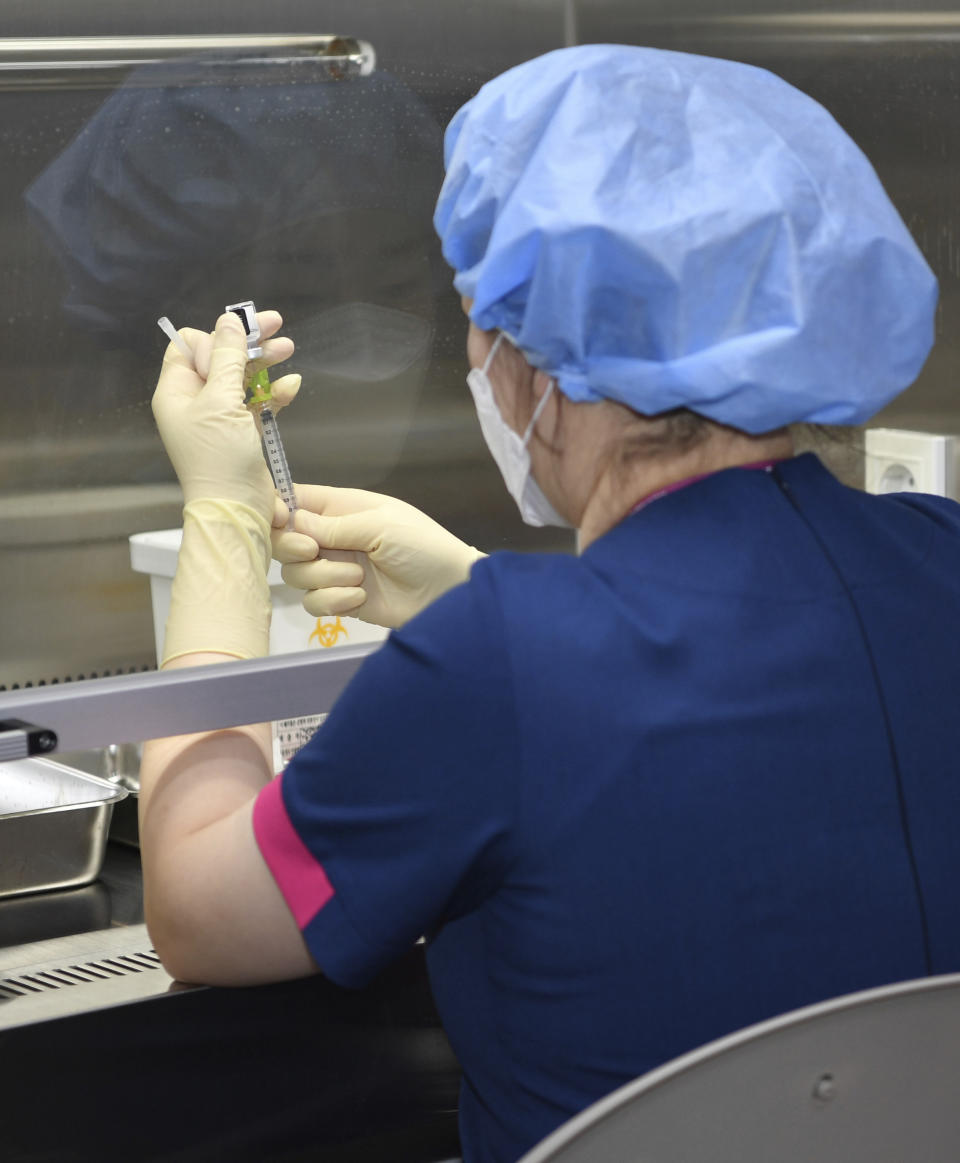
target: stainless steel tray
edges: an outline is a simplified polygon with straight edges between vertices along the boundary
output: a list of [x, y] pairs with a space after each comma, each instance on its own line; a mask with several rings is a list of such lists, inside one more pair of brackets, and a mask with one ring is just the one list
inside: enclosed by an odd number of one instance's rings
[[126, 790], [109, 782], [50, 760], [29, 759], [0, 763], [0, 897], [82, 885], [96, 878], [102, 865], [113, 806], [127, 796]]
[[115, 806], [110, 826], [109, 840], [139, 848], [138, 812], [140, 759], [142, 749], [139, 744], [115, 744], [101, 749], [60, 752], [58, 758], [62, 763], [77, 770], [94, 775], [124, 789], [130, 794]]

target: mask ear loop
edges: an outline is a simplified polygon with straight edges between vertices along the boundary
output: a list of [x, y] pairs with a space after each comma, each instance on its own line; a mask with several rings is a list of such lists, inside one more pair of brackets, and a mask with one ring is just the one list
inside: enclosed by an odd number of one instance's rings
[[482, 369], [484, 374], [488, 374], [492, 362], [501, 344], [505, 337], [504, 332], [499, 332], [485, 361]]
[[[556, 385], [556, 381], [551, 379], [547, 388], [535, 409], [521, 440], [522, 448], [526, 449], [532, 436], [535, 426], [547, 403]], [[483, 365], [483, 373], [488, 376], [490, 366], [502, 342], [506, 338], [505, 333], [501, 331], [497, 336]]]
[[541, 399], [537, 405], [522, 438], [522, 446], [525, 450], [532, 436], [535, 426], [547, 403], [556, 385], [556, 381], [551, 379], [548, 386]]

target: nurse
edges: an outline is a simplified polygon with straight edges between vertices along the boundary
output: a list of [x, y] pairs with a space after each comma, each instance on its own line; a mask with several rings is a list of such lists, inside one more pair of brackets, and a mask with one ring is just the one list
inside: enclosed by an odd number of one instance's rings
[[[274, 531], [276, 550], [313, 613], [351, 613], [398, 628], [346, 689], [323, 728], [274, 780], [266, 726], [153, 742], [144, 749], [141, 828], [148, 926], [163, 961], [177, 978], [230, 985], [322, 972], [345, 987], [360, 987], [423, 934], [438, 1008], [465, 1074], [460, 1113], [464, 1159], [507, 1163], [588, 1103], [655, 1065], [724, 1033], [797, 1006], [886, 982], [960, 969], [960, 796], [957, 792], [960, 588], [960, 510], [950, 501], [916, 495], [872, 497], [841, 486], [812, 455], [794, 456], [788, 427], [797, 421], [861, 424], [916, 377], [932, 343], [936, 283], [865, 158], [821, 107], [771, 74], [732, 62], [633, 48], [588, 45], [542, 56], [488, 83], [450, 123], [436, 224], [469, 318], [470, 385], [486, 439], [526, 520], [575, 526], [579, 555], [480, 554], [401, 501], [353, 491], [304, 487], [296, 532]], [[252, 424], [242, 405], [245, 342], [237, 321], [224, 316], [212, 337], [187, 331], [196, 367], [169, 349], [153, 406], [185, 494], [184, 536], [167, 633], [167, 668], [266, 653], [273, 496]], [[290, 355], [287, 340], [268, 340], [268, 363]], [[279, 316], [263, 314], [264, 334], [279, 330]]]

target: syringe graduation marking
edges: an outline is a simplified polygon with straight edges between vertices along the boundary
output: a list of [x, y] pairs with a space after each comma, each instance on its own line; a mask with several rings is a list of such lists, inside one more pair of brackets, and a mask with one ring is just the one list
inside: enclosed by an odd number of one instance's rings
[[276, 489], [288, 509], [290, 515], [288, 527], [292, 527], [293, 517], [297, 507], [296, 496], [283, 445], [280, 438], [276, 417], [269, 405], [263, 405], [259, 412], [265, 457]]

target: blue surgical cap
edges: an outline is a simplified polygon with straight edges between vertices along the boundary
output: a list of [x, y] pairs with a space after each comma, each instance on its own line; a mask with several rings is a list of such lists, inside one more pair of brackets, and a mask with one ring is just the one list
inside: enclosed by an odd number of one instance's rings
[[452, 118], [445, 139], [446, 174], [434, 220], [459, 293], [472, 300], [471, 318], [482, 330], [500, 329], [575, 402], [611, 398], [650, 416], [679, 406], [754, 434], [795, 422], [861, 424], [916, 378], [932, 345], [937, 282], [862, 152], [820, 105], [766, 70], [730, 61], [644, 48], [592, 45], [558, 50], [514, 68], [490, 82]]

